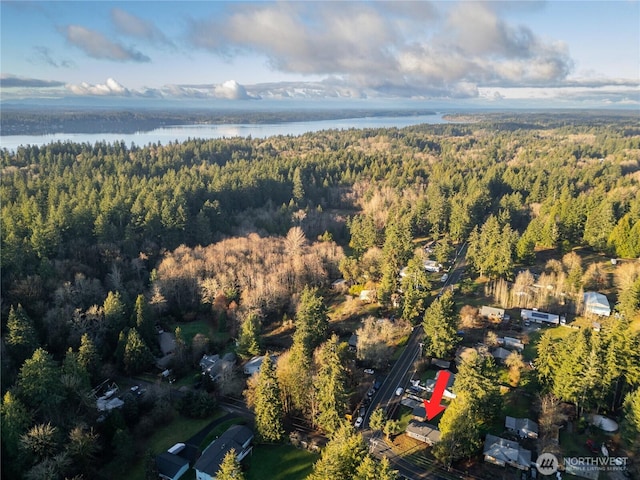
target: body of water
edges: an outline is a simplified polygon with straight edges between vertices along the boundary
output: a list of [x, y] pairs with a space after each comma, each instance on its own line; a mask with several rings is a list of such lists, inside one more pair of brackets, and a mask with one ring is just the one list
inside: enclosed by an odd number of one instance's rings
[[424, 123], [431, 124], [450, 123], [443, 119], [443, 114], [438, 114], [432, 115], [364, 117], [360, 118], [264, 124], [223, 124], [201, 125], [187, 125], [158, 128], [150, 131], [127, 134], [99, 133], [59, 133], [43, 135], [9, 135], [0, 137], [0, 147], [14, 152], [19, 146], [34, 145], [40, 146], [59, 141], [68, 141], [93, 144], [102, 141], [111, 142], [123, 142], [127, 145], [134, 144], [138, 146], [143, 146], [153, 143], [166, 145], [170, 142], [181, 142], [191, 138], [215, 139], [219, 138], [242, 137], [263, 138], [280, 135], [300, 135], [310, 132], [332, 129], [390, 128], [395, 127], [400, 128]]

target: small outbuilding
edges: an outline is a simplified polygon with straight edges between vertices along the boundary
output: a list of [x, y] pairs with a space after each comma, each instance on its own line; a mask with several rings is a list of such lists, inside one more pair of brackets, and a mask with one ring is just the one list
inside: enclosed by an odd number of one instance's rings
[[527, 418], [516, 418], [507, 416], [505, 420], [505, 427], [510, 431], [517, 434], [521, 438], [529, 438], [534, 439], [538, 438], [538, 424]]
[[173, 453], [167, 451], [156, 456], [156, 464], [159, 477], [165, 480], [177, 480], [183, 476], [189, 468], [189, 461], [185, 458]]

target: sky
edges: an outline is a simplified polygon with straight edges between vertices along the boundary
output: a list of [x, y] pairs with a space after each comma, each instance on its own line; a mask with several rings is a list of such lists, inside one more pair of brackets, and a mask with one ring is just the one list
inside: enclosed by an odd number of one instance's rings
[[386, 101], [420, 105], [432, 103], [497, 107], [526, 106], [640, 108], [640, 4], [638, 0], [604, 1], [372, 1], [224, 2], [128, 1], [57, 1], [35, 2], [1, 0], [0, 101], [5, 102], [39, 99], [99, 99], [106, 103], [114, 99], [135, 99], [158, 103], [185, 99], [213, 106], [219, 101], [303, 100]]

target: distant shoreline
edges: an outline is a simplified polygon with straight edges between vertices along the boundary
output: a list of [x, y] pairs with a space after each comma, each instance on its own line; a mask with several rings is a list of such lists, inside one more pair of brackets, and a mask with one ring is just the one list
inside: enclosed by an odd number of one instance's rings
[[406, 117], [436, 115], [436, 111], [417, 109], [370, 109], [300, 110], [263, 111], [229, 110], [217, 111], [192, 109], [163, 111], [147, 110], [99, 110], [75, 109], [50, 111], [12, 108], [4, 108], [0, 120], [0, 136], [23, 135], [73, 134], [77, 133], [90, 134], [112, 133], [117, 134], [131, 134], [139, 132], [149, 132], [159, 128], [174, 126], [199, 125], [222, 125], [243, 124], [254, 125], [317, 121], [354, 119], [384, 117]]

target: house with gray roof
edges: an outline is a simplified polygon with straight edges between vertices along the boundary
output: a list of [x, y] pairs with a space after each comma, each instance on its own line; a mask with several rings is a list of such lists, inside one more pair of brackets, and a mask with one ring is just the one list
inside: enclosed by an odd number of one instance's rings
[[183, 476], [189, 468], [189, 460], [180, 456], [167, 451], [157, 455], [155, 459], [159, 477], [165, 480], [177, 480]]
[[523, 448], [516, 442], [504, 439], [493, 435], [487, 434], [484, 446], [484, 461], [501, 466], [509, 465], [521, 470], [529, 470], [531, 462], [531, 451]]
[[439, 441], [441, 433], [436, 427], [427, 423], [413, 420], [410, 420], [405, 432], [410, 437], [416, 439], [429, 445], [432, 445]]
[[521, 438], [529, 438], [534, 439], [538, 438], [538, 424], [527, 418], [516, 418], [507, 416], [505, 420], [505, 427], [510, 431], [517, 434]]
[[254, 437], [253, 432], [248, 427], [241, 425], [233, 425], [219, 437], [212, 442], [204, 451], [201, 456], [196, 462], [194, 466], [197, 480], [215, 480], [221, 464], [226, 454], [231, 450], [235, 450], [237, 460], [242, 461], [252, 450], [251, 442]]

